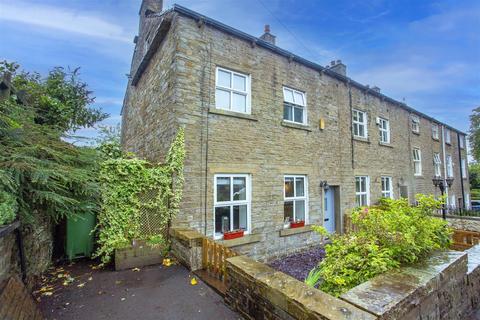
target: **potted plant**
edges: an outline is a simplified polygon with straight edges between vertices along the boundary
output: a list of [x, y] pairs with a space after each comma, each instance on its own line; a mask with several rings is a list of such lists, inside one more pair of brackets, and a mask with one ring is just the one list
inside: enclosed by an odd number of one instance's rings
[[296, 220], [298, 221], [293, 221], [290, 223], [290, 227], [293, 228], [297, 228], [306, 226], [305, 225], [305, 221], [303, 220]]
[[242, 229], [237, 229], [235, 230], [229, 231], [224, 233], [223, 238], [225, 240], [229, 240], [238, 238], [243, 237], [244, 233], [244, 230]]

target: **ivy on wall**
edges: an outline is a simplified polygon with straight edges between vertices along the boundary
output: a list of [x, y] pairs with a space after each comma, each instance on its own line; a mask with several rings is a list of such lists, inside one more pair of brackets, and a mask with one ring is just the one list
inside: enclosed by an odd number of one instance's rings
[[[160, 165], [152, 165], [147, 161], [125, 155], [115, 158], [111, 158], [102, 162], [100, 170], [101, 197], [102, 195], [101, 207], [96, 228], [98, 232], [98, 248], [94, 256], [101, 257], [102, 263], [108, 263], [111, 259], [115, 249], [131, 245], [133, 240], [149, 240], [141, 233], [140, 208], [146, 208], [159, 212], [160, 221], [157, 222], [165, 229], [169, 221], [177, 214], [182, 195], [183, 181], [183, 170], [185, 153], [184, 142], [184, 130], [180, 129], [171, 145], [164, 164]], [[140, 194], [153, 191], [155, 196], [147, 201], [141, 200]], [[162, 235], [148, 235], [157, 242]]]

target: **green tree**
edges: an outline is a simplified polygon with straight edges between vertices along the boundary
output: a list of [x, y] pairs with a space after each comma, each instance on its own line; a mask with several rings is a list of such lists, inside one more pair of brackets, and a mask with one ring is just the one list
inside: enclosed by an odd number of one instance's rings
[[472, 155], [476, 162], [480, 161], [480, 106], [472, 110], [472, 114], [470, 116], [470, 121], [469, 138], [470, 146], [472, 151]]
[[[6, 192], [14, 197], [20, 218], [25, 222], [35, 222], [35, 215], [44, 215], [55, 221], [69, 215], [96, 211], [98, 207], [97, 154], [95, 149], [88, 147], [79, 147], [67, 142], [69, 138], [68, 131], [74, 131], [79, 128], [92, 126], [98, 121], [104, 119], [107, 115], [97, 109], [92, 109], [88, 106], [93, 100], [86, 84], [79, 80], [78, 71], [66, 72], [60, 68], [53, 69], [45, 79], [36, 73], [18, 72], [19, 66], [13, 63], [2, 62], [0, 66], [0, 72], [10, 72], [17, 93], [0, 102], [0, 192]], [[23, 98], [19, 98], [21, 93]]]

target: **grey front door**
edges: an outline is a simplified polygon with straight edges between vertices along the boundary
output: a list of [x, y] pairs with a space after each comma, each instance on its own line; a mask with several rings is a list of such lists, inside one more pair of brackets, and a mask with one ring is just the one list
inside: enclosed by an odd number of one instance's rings
[[330, 188], [326, 190], [325, 189], [324, 208], [324, 226], [329, 233], [334, 233], [335, 231], [335, 211], [334, 204], [335, 206], [334, 197], [334, 188]]

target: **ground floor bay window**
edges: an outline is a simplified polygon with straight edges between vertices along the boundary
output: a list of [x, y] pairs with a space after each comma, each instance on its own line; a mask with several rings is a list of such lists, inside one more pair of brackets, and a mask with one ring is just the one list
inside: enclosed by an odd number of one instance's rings
[[308, 221], [308, 200], [307, 177], [302, 175], [301, 176], [293, 175], [284, 176], [284, 220], [292, 222], [293, 221]]
[[249, 233], [250, 212], [251, 204], [250, 181], [250, 176], [246, 174], [219, 174], [215, 176], [214, 187], [215, 191], [214, 196], [214, 212], [215, 238], [221, 238], [225, 232], [241, 229]]

